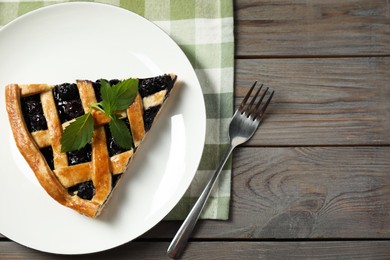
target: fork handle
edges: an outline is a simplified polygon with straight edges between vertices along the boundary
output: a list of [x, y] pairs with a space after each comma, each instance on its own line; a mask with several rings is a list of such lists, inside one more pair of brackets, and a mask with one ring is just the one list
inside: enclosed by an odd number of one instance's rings
[[167, 252], [169, 257], [174, 258], [179, 257], [182, 253], [187, 244], [189, 238], [205, 205], [208, 198], [213, 188], [215, 183], [234, 148], [231, 144], [230, 144], [224, 155], [224, 156], [218, 167], [210, 179], [204, 190], [196, 202], [193, 207], [176, 234], [168, 248]]

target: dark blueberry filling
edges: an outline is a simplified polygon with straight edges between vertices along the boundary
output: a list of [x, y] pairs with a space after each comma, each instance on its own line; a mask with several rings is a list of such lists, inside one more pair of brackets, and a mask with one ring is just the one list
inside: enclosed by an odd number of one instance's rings
[[[105, 124], [105, 129], [107, 145], [108, 150], [109, 154], [110, 157], [115, 155], [118, 154], [128, 151], [128, 149], [123, 148], [118, 145], [115, 141], [111, 134], [108, 123], [106, 126]], [[123, 120], [126, 124], [130, 132], [130, 126], [129, 122], [127, 118], [123, 119]]]
[[41, 152], [45, 158], [51, 170], [52, 169], [53, 171], [54, 167], [54, 158], [53, 151], [51, 146], [50, 146], [40, 149]]
[[[96, 190], [94, 186], [92, 181], [88, 181], [80, 183], [68, 188], [68, 192], [71, 196], [76, 195], [81, 198], [87, 200], [91, 200], [95, 194]], [[118, 182], [122, 175], [122, 173], [120, 174], [112, 175], [112, 188], [114, 188]]]
[[76, 195], [81, 198], [87, 200], [91, 200], [95, 194], [95, 188], [92, 181], [87, 181], [73, 186], [69, 188], [68, 189], [69, 194], [74, 195]]
[[98, 102], [102, 101], [100, 91], [101, 86], [100, 81], [100, 80], [95, 81], [97, 82], [92, 82], [92, 86], [93, 86], [97, 102]]
[[162, 90], [167, 89], [169, 92], [173, 85], [173, 80], [172, 80], [170, 75], [164, 75], [162, 76], [155, 77], [151, 78], [141, 79], [139, 81], [139, 92], [142, 98], [153, 94]]
[[74, 83], [63, 83], [63, 84], [55, 86], [54, 91], [54, 95], [57, 101], [68, 101], [80, 99], [79, 92], [76, 84]]
[[112, 175], [112, 187], [113, 189], [116, 185], [118, 181], [121, 177], [123, 175], [121, 174], [123, 173], [119, 174]]
[[33, 132], [41, 130], [46, 130], [47, 128], [47, 123], [43, 113], [42, 105], [40, 100], [40, 96], [41, 95], [38, 94], [30, 96], [22, 98], [21, 99], [21, 104], [23, 116], [27, 126], [29, 132]]
[[91, 161], [92, 155], [92, 149], [91, 144], [88, 143], [87, 145], [77, 151], [67, 152], [68, 162], [70, 166]]
[[151, 107], [144, 111], [144, 123], [145, 131], [148, 131], [150, 128], [157, 114], [161, 107], [161, 106], [162, 105], [158, 106]]
[[84, 109], [83, 109], [78, 89], [76, 84], [63, 83], [65, 84], [58, 85], [53, 88], [53, 93], [58, 112], [61, 123], [67, 122], [84, 114]]

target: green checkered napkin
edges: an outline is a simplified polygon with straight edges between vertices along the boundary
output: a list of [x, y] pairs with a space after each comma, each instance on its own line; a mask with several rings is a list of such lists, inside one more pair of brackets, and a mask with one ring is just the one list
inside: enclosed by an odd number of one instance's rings
[[[128, 0], [103, 0], [94, 2], [107, 3], [125, 8], [141, 15], [155, 23], [171, 36], [184, 51], [194, 67], [202, 88], [206, 106], [207, 124], [206, 140], [203, 154], [198, 171], [190, 187], [182, 199], [165, 219], [184, 219], [205, 186], [209, 177], [217, 167], [220, 158], [228, 141], [227, 136], [228, 123], [233, 111], [233, 77], [234, 55], [233, 22], [233, 0]], [[231, 177], [231, 163], [228, 163], [221, 175], [218, 183], [214, 189], [201, 217], [205, 219], [227, 219], [229, 214], [230, 189]], [[15, 18], [30, 11], [44, 6], [67, 1], [11, 1], [0, 0], [0, 27]]]

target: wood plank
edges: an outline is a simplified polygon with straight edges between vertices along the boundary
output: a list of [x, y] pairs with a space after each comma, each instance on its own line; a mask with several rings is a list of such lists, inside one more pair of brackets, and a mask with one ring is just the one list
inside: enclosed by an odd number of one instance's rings
[[390, 234], [390, 199], [390, 147], [330, 147], [328, 148], [281, 148], [265, 149], [259, 148], [239, 150], [235, 155], [234, 162], [234, 184], [233, 209], [233, 223], [240, 223], [241, 228], [245, 225], [247, 237], [292, 238], [388, 238]]
[[[361, 241], [295, 242], [234, 242], [191, 242], [180, 259], [314, 259], [327, 259], [331, 258], [344, 259], [384, 259], [390, 257], [390, 241]], [[87, 255], [71, 256], [72, 260], [85, 259], [115, 259], [171, 259], [166, 256], [166, 250], [169, 244], [168, 242], [133, 242], [122, 246], [113, 250]], [[0, 259], [53, 260], [71, 258], [61, 255], [56, 255], [44, 253], [32, 250], [12, 242], [0, 242]]]
[[[229, 221], [200, 221], [193, 236], [199, 239], [209, 238], [218, 239], [281, 239], [312, 238], [316, 239], [327, 238], [337, 239], [356, 238], [390, 238], [390, 147], [308, 147], [306, 148], [240, 148], [234, 153], [232, 189], [231, 216]], [[148, 238], [172, 238], [179, 226], [180, 222], [162, 222], [143, 237]]]
[[257, 146], [282, 146], [291, 145], [295, 146], [310, 145], [390, 145], [390, 57], [382, 58], [288, 59], [238, 60], [236, 64], [235, 100], [237, 106], [242, 100], [252, 83], [257, 80], [274, 89], [276, 93], [268, 111], [268, 116], [257, 133], [246, 145]]
[[342, 1], [334, 0], [330, 1], [314, 0], [310, 1], [302, 0], [295, 1], [275, 0], [256, 1], [252, 0], [235, 0], [236, 54], [241, 55], [272, 56], [300, 56], [375, 55], [390, 55], [390, 12], [389, 1], [383, 0], [348, 0]]
[[[251, 148], [240, 148], [234, 153], [233, 166], [231, 217], [229, 221], [200, 221], [193, 236], [198, 239], [284, 239], [305, 238], [318, 239], [325, 238], [330, 239], [367, 238], [390, 238], [390, 167], [390, 147], [339, 147]], [[145, 235], [142, 239], [171, 239], [179, 227], [181, 222], [177, 221], [171, 222], [167, 221], [161, 223]]]

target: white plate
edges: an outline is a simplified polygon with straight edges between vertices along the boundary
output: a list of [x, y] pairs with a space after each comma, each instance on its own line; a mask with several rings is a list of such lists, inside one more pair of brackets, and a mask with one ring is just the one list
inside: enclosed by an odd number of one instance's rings
[[[69, 254], [91, 253], [112, 248], [132, 240], [147, 231], [165, 217], [184, 194], [193, 178], [199, 163], [205, 138], [205, 110], [202, 92], [194, 70], [186, 57], [178, 46], [159, 28], [145, 19], [129, 11], [108, 5], [92, 3], [68, 3], [49, 6], [27, 14], [15, 20], [0, 30], [0, 133], [0, 160], [1, 164], [0, 183], [0, 233], [23, 245], [46, 252]], [[55, 202], [37, 183], [36, 179], [16, 148], [10, 130], [4, 102], [4, 85], [11, 83], [52, 83], [73, 82], [77, 79], [144, 77], [171, 72], [177, 74], [181, 83], [179, 89], [172, 94], [170, 101], [138, 153], [136, 158], [107, 207], [98, 219], [90, 219]]]

